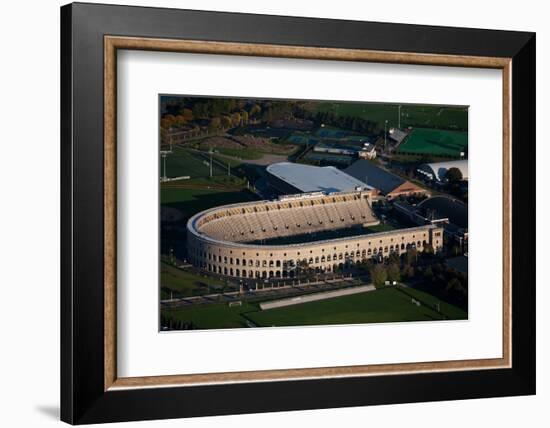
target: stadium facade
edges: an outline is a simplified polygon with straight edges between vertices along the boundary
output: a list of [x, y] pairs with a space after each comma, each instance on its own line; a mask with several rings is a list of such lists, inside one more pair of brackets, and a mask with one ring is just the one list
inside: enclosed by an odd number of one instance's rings
[[[332, 272], [336, 269], [371, 258], [386, 258], [392, 253], [401, 254], [411, 247], [421, 251], [428, 247], [437, 251], [442, 247], [443, 239], [442, 229], [435, 225], [429, 225], [370, 234], [363, 228], [380, 223], [371, 208], [371, 191], [359, 191], [328, 193], [318, 192], [281, 197], [277, 200], [243, 203], [221, 206], [201, 212], [190, 218], [187, 224], [187, 241], [189, 262], [202, 270], [224, 276], [238, 278], [294, 278], [306, 269], [321, 273]], [[325, 232], [336, 232], [342, 237], [329, 239], [321, 238]], [[268, 242], [288, 238], [289, 243], [273, 245]], [[304, 238], [291, 242], [296, 237]], [[351, 235], [344, 231], [355, 231]]]

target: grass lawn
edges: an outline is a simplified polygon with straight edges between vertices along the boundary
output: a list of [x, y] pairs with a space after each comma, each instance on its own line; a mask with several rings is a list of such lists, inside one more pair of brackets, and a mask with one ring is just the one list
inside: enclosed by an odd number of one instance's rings
[[442, 301], [436, 297], [428, 293], [418, 290], [411, 288], [400, 288], [399, 290], [403, 293], [412, 297], [422, 302], [422, 303], [435, 308], [437, 303], [441, 304], [440, 305], [440, 309], [441, 313], [445, 315], [450, 319], [467, 319], [468, 317], [467, 312], [455, 306]]
[[405, 153], [443, 155], [459, 156], [461, 151], [464, 151], [468, 144], [468, 136], [466, 132], [450, 131], [432, 129], [416, 128], [399, 147], [399, 152]]
[[259, 310], [257, 305], [243, 302], [242, 306], [237, 306], [229, 307], [227, 303], [211, 304], [211, 305], [187, 307], [182, 309], [165, 309], [162, 313], [165, 317], [186, 322], [191, 322], [199, 329], [241, 328], [242, 327], [247, 327], [246, 319], [242, 314], [247, 312]]
[[380, 223], [380, 224], [367, 227], [366, 230], [370, 233], [375, 233], [388, 231], [396, 229], [390, 224], [388, 223]]
[[[430, 295], [418, 290], [399, 287], [386, 287], [371, 292], [306, 303], [287, 307], [261, 311], [256, 303], [244, 303], [239, 307], [230, 307], [225, 303], [163, 310], [163, 315], [167, 317], [188, 322], [192, 322], [201, 329], [246, 327], [246, 317], [259, 327], [323, 325], [392, 322], [423, 321], [450, 319], [467, 319], [467, 313], [451, 305], [441, 302], [441, 314], [435, 310], [435, 304], [440, 300]], [[410, 301], [412, 297], [422, 302], [422, 306], [417, 306]]]
[[243, 163], [241, 160], [230, 157], [229, 157], [214, 153], [213, 156], [214, 159], [224, 164], [225, 165], [229, 164], [232, 169], [240, 167]]
[[[468, 130], [468, 112], [466, 107], [445, 107], [424, 105], [407, 105], [405, 104], [401, 106], [401, 127], [413, 126], [432, 127], [446, 127], [459, 130]], [[320, 111], [331, 111], [340, 116], [349, 116], [358, 117], [376, 122], [379, 129], [384, 130], [384, 121], [388, 119], [388, 127], [398, 127], [398, 105], [370, 103], [338, 102], [324, 102], [326, 103], [312, 104], [310, 108]]]
[[[217, 175], [212, 177], [201, 177], [192, 179], [184, 180], [179, 180], [167, 183], [162, 186], [163, 188], [178, 187], [177, 184], [183, 185], [186, 187], [194, 187], [201, 188], [209, 186], [216, 187], [222, 186], [227, 187], [227, 191], [234, 189], [240, 189], [247, 184], [245, 179], [231, 175], [232, 176], [224, 175]], [[176, 186], [171, 185], [176, 183]]]
[[174, 297], [187, 297], [197, 295], [202, 295], [220, 291], [225, 286], [223, 281], [199, 275], [192, 272], [182, 270], [163, 262], [161, 264], [160, 284], [163, 292], [163, 298], [169, 298], [170, 290], [174, 292]]
[[263, 153], [252, 149], [245, 148], [241, 149], [225, 148], [216, 148], [215, 151], [223, 155], [234, 157], [239, 159], [252, 160], [259, 159], [263, 157]]
[[228, 191], [213, 189], [177, 188], [162, 187], [161, 190], [161, 205], [177, 208], [182, 211], [187, 218], [203, 210], [217, 206], [234, 203], [252, 201], [257, 199], [256, 195], [246, 190], [236, 190]]
[[392, 322], [437, 320], [444, 319], [442, 315], [427, 307], [413, 304], [410, 297], [394, 288], [383, 288], [376, 291], [303, 304], [257, 312], [249, 313], [249, 318], [259, 326], [286, 326], [309, 325], [345, 324]]
[[[167, 155], [166, 162], [166, 173], [168, 177], [190, 176], [191, 178], [204, 177], [208, 177], [210, 172], [210, 167], [208, 161], [197, 154], [192, 153], [188, 150], [178, 147], [173, 147], [173, 153]], [[228, 174], [226, 170], [215, 163], [213, 165], [213, 175], [221, 175]], [[160, 174], [162, 175], [164, 171], [163, 160], [161, 156], [160, 161]]]

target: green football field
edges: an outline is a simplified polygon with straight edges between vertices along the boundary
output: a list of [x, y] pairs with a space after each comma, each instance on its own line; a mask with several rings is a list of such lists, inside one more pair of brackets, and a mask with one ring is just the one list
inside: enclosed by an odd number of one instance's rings
[[468, 137], [467, 132], [451, 131], [432, 129], [418, 128], [413, 131], [400, 146], [398, 150], [400, 153], [417, 154], [449, 155], [459, 157], [460, 153], [466, 150], [468, 145]]
[[[165, 317], [192, 323], [199, 329], [216, 329], [245, 327], [248, 320], [260, 327], [351, 324], [391, 322], [424, 321], [450, 319], [467, 319], [467, 313], [454, 306], [440, 301], [436, 298], [422, 291], [406, 288], [385, 288], [370, 292], [262, 311], [257, 304], [243, 302], [242, 306], [230, 307], [225, 303], [189, 307], [177, 309], [164, 309], [162, 313]], [[418, 306], [412, 302], [412, 298], [422, 302], [422, 305]], [[436, 302], [440, 302], [440, 314], [435, 309]]]

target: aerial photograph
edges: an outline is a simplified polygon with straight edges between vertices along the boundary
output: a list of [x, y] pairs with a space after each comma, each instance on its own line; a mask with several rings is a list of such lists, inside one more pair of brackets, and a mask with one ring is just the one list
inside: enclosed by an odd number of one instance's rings
[[159, 331], [283, 327], [422, 321], [468, 320], [468, 106], [199, 96], [164, 94], [159, 95], [159, 184], [160, 188]]

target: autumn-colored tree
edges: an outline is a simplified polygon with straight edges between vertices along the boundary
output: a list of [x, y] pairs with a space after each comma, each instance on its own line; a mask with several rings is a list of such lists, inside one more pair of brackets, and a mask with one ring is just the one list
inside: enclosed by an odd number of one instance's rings
[[161, 129], [168, 130], [170, 127], [172, 123], [171, 121], [165, 118], [162, 118], [161, 121]]
[[182, 108], [180, 111], [180, 115], [184, 117], [186, 121], [192, 121], [194, 117], [193, 118], [193, 113], [191, 109], [187, 108]]
[[176, 118], [174, 115], [170, 114], [163, 116], [161, 120], [161, 125], [164, 129], [168, 129], [176, 123]]
[[262, 109], [261, 108], [258, 104], [254, 104], [251, 108], [249, 112], [249, 116], [251, 117], [255, 117], [259, 115], [260, 114]]
[[230, 128], [232, 125], [232, 121], [230, 117], [225, 115], [221, 117], [221, 123], [223, 128]]
[[174, 125], [178, 126], [182, 126], [186, 124], [187, 123], [187, 119], [182, 115], [179, 115], [175, 117], [174, 121]]
[[241, 124], [241, 115], [237, 112], [231, 114], [231, 118], [232, 124], [233, 126], [237, 126]]
[[208, 126], [210, 130], [216, 130], [220, 128], [221, 126], [221, 118], [219, 117], [215, 117], [211, 119]]

